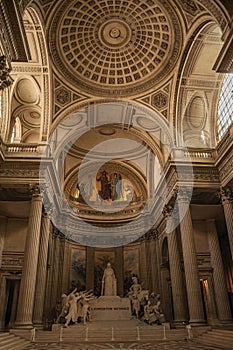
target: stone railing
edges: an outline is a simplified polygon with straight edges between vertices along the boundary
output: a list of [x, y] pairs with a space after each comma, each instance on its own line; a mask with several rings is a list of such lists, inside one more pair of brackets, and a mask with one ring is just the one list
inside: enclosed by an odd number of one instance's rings
[[190, 150], [185, 150], [184, 153], [185, 158], [190, 157], [192, 161], [193, 160], [198, 161], [198, 160], [203, 161], [207, 161], [209, 160], [214, 161], [216, 157], [216, 153], [215, 150], [209, 149], [197, 149], [193, 150], [189, 149]]
[[47, 145], [43, 144], [35, 144], [15, 143], [6, 143], [1, 140], [0, 141], [0, 148], [2, 152], [5, 157], [18, 157], [16, 158], [24, 157], [22, 158], [29, 157], [35, 157], [37, 158], [42, 156], [42, 155], [45, 151], [47, 147]]
[[190, 160], [193, 162], [203, 162], [214, 163], [216, 156], [216, 151], [213, 149], [205, 149], [199, 148], [201, 149], [187, 148], [179, 148], [175, 149], [175, 147], [172, 151], [172, 157], [171, 159], [175, 161], [185, 161], [185, 162]]

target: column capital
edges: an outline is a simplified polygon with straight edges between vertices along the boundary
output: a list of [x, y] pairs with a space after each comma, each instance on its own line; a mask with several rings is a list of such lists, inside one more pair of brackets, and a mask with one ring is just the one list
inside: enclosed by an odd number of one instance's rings
[[30, 184], [29, 189], [30, 192], [32, 196], [32, 198], [36, 198], [41, 197], [41, 195], [40, 188], [38, 184]]
[[177, 212], [177, 208], [173, 205], [175, 204], [165, 204], [163, 208], [162, 213], [165, 218], [168, 218], [172, 216], [172, 214], [176, 214]]
[[183, 187], [178, 187], [174, 189], [174, 194], [173, 196], [180, 202], [190, 202], [192, 195], [192, 187], [187, 187], [181, 186]]
[[218, 193], [218, 195], [222, 202], [222, 204], [231, 203], [233, 203], [233, 190], [229, 187], [223, 188], [225, 187], [221, 187]]

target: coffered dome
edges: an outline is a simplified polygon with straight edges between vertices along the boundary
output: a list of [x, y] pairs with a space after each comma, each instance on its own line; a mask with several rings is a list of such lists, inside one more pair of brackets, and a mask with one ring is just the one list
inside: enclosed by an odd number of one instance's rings
[[97, 2], [92, 0], [87, 1], [83, 0], [75, 2], [64, 1], [63, 7], [54, 17], [50, 33], [50, 43], [57, 68], [72, 82], [76, 84], [87, 92], [103, 95], [115, 94], [126, 95], [145, 90], [158, 83], [169, 73], [176, 63], [182, 41], [180, 24], [173, 9], [167, 1], [161, 1], [141, 0], [120, 1], [114, 0]]

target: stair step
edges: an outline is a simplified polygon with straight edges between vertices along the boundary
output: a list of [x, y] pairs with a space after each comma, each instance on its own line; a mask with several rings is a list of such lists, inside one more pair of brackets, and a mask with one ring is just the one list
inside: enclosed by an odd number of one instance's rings
[[204, 345], [211, 346], [218, 348], [222, 350], [224, 349], [227, 350], [232, 350], [233, 348], [233, 331], [220, 329], [222, 330], [216, 329], [215, 329], [208, 331], [208, 332], [197, 337], [197, 341], [202, 344]]
[[198, 343], [209, 346], [214, 346], [212, 347], [217, 348], [221, 350], [232, 350], [232, 344], [225, 344], [219, 343], [218, 345], [218, 343], [205, 339], [207, 340], [204, 340]]
[[10, 341], [10, 342], [4, 344], [0, 343], [0, 350], [19, 350], [25, 348], [25, 346], [29, 343], [23, 339], [18, 338], [20, 339], [15, 339]]

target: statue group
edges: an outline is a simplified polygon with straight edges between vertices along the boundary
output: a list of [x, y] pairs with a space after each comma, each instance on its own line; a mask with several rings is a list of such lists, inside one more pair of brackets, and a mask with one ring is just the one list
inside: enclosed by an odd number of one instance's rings
[[[153, 292], [149, 293], [149, 291], [143, 289], [136, 276], [132, 277], [132, 284], [127, 296], [130, 299], [132, 316], [150, 325], [155, 324], [161, 325], [164, 321], [165, 322], [161, 307], [160, 295]], [[56, 320], [56, 323], [63, 323], [65, 328], [72, 324], [82, 321], [84, 325], [88, 321], [90, 321], [91, 315], [90, 301], [96, 298], [92, 291], [82, 291], [78, 292], [75, 288], [69, 295], [62, 294], [62, 299], [61, 310]], [[113, 297], [117, 295], [117, 280], [113, 269], [110, 262], [108, 262], [103, 274], [101, 294], [102, 297]]]
[[142, 285], [138, 281], [138, 279], [135, 275], [132, 279], [132, 284], [129, 291], [128, 296], [131, 302], [132, 314], [134, 316], [136, 316], [136, 318], [149, 324], [149, 325], [156, 324], [160, 325], [165, 322], [164, 315], [162, 312], [161, 307], [160, 295], [153, 292], [149, 293], [149, 290], [142, 290]]
[[82, 320], [85, 325], [88, 320], [89, 320], [90, 316], [90, 308], [89, 301], [95, 298], [95, 297], [91, 291], [88, 292], [86, 291], [77, 292], [77, 289], [74, 289], [70, 294], [66, 295], [67, 294], [62, 294], [62, 298], [61, 311], [56, 320], [56, 323], [63, 323], [64, 327], [68, 327], [71, 323], [75, 324], [80, 320]]

